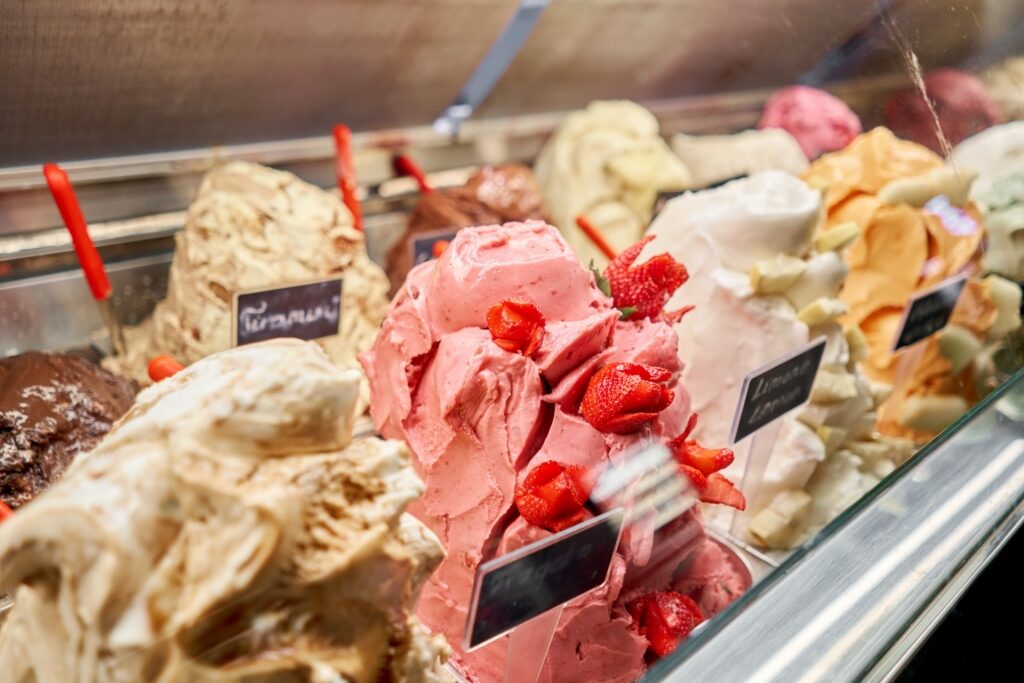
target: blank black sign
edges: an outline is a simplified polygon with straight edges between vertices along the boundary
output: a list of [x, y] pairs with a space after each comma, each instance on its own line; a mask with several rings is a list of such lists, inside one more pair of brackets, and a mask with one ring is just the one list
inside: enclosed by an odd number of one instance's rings
[[456, 235], [458, 229], [452, 229], [448, 230], [433, 231], [419, 235], [414, 237], [410, 246], [412, 253], [412, 264], [417, 265], [434, 259], [434, 254], [433, 252], [435, 243], [442, 240], [450, 242]]
[[826, 341], [823, 336], [806, 346], [747, 375], [742, 386], [737, 414], [734, 420], [731, 444], [737, 442], [802, 404], [808, 399], [823, 355]]
[[906, 308], [898, 337], [894, 347], [894, 351], [927, 338], [947, 325], [966, 282], [966, 276], [959, 276], [944, 282], [930, 290], [915, 294]]
[[234, 325], [233, 337], [236, 346], [282, 337], [292, 337], [307, 340], [312, 340], [339, 334], [341, 315], [342, 279], [335, 278], [327, 280], [262, 290], [238, 293], [234, 299], [233, 321]]
[[542, 540], [480, 565], [477, 572], [466, 632], [465, 647], [471, 649], [491, 641], [527, 621], [600, 585], [606, 580], [611, 561], [618, 545], [623, 518], [623, 510], [618, 508]]

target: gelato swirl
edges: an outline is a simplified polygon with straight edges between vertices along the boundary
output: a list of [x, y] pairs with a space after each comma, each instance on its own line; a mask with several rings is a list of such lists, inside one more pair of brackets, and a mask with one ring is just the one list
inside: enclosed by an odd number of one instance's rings
[[0, 652], [9, 680], [184, 681], [320, 680], [438, 682], [444, 642], [428, 635], [409, 610], [425, 580], [443, 554], [435, 536], [402, 510], [423, 491], [402, 444], [374, 439], [350, 440], [361, 375], [335, 367], [314, 343], [276, 340], [238, 348], [207, 358], [142, 392], [132, 410], [88, 457], [78, 460], [62, 480], [0, 527], [0, 585], [18, 596], [0, 632]]
[[603, 264], [608, 260], [576, 225], [576, 217], [583, 214], [598, 229], [617, 253], [637, 242], [649, 222], [659, 191], [681, 190], [690, 186], [691, 180], [687, 170], [660, 136], [658, 120], [641, 106], [629, 101], [596, 101], [584, 110], [570, 114], [541, 151], [535, 166], [536, 177], [551, 207], [551, 218], [582, 261]]
[[[440, 536], [449, 554], [425, 589], [419, 612], [427, 626], [460, 643], [477, 566], [491, 557], [549, 535], [556, 525], [545, 528], [529, 521], [517, 495], [543, 466], [559, 472], [595, 469], [624, 455], [650, 438], [672, 438], [681, 433], [690, 410], [687, 393], [677, 381], [681, 369], [675, 332], [661, 318], [624, 319], [554, 227], [538, 222], [464, 228], [438, 260], [415, 267], [391, 305], [374, 348], [361, 357], [372, 388], [371, 416], [379, 432], [407, 441], [428, 491], [413, 511]], [[570, 665], [575, 677], [606, 681], [634, 681], [643, 671], [648, 641], [639, 633], [626, 608], [626, 602], [648, 592], [668, 590], [685, 561], [709, 542], [695, 510], [690, 510], [657, 534], [632, 534], [615, 559], [608, 583], [566, 604], [539, 679], [546, 682], [559, 680]], [[503, 681], [507, 638], [471, 654], [456, 653], [454, 662], [472, 681]], [[602, 385], [606, 399], [594, 406], [601, 421], [588, 414], [585, 406], [594, 384]], [[644, 385], [644, 396], [630, 412], [627, 386]], [[702, 575], [731, 574], [727, 566], [715, 572], [698, 562]], [[705, 601], [718, 610], [726, 600]], [[608, 418], [605, 431], [594, 426]]]
[[387, 281], [384, 272], [367, 258], [363, 235], [353, 227], [352, 216], [338, 197], [309, 184], [291, 174], [245, 162], [232, 162], [214, 169], [205, 177], [189, 210], [184, 229], [176, 235], [176, 249], [170, 272], [167, 298], [158, 304], [150, 317], [137, 327], [125, 329], [128, 355], [106, 359], [105, 366], [144, 385], [150, 384], [146, 369], [151, 357], [166, 353], [186, 365], [231, 346], [231, 298], [237, 291], [282, 286], [334, 275], [344, 275], [340, 334], [318, 341], [334, 362], [343, 367], [358, 368], [356, 353], [370, 347], [387, 305]]

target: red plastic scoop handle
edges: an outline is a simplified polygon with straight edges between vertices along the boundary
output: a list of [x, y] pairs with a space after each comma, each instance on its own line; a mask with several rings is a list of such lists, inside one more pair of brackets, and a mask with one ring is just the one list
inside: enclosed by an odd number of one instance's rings
[[4, 520], [13, 515], [13, 510], [0, 500], [0, 523]]
[[102, 260], [88, 233], [86, 223], [72, 186], [64, 170], [56, 164], [48, 163], [43, 165], [43, 172], [52, 195], [69, 232], [80, 264], [93, 296], [98, 301], [104, 301], [110, 296], [112, 289]]
[[609, 245], [600, 232], [584, 215], [578, 215], [575, 220], [576, 224], [599, 250], [610, 260], [614, 260], [616, 256], [615, 250]]
[[343, 201], [352, 214], [356, 229], [363, 232], [363, 223], [360, 205], [357, 196], [357, 187], [355, 170], [351, 146], [351, 132], [348, 126], [339, 123], [333, 130], [333, 134], [336, 150], [336, 172], [339, 189], [341, 193]]
[[392, 164], [396, 174], [411, 177], [416, 181], [421, 193], [426, 194], [432, 192], [433, 190], [426, 178], [426, 175], [420, 166], [410, 157], [404, 154], [400, 154], [393, 157]]

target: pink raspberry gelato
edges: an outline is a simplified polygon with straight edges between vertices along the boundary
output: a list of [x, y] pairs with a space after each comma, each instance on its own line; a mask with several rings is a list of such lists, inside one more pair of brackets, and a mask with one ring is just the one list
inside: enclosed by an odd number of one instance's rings
[[784, 88], [776, 92], [768, 99], [757, 127], [758, 129], [777, 128], [785, 130], [795, 138], [809, 160], [813, 160], [822, 154], [843, 149], [862, 131], [862, 125], [857, 115], [841, 100], [828, 92], [808, 86], [795, 85]]
[[[375, 346], [360, 358], [372, 386], [371, 417], [383, 436], [407, 441], [427, 491], [412, 511], [439, 535], [449, 554], [423, 592], [418, 614], [433, 631], [443, 633], [456, 649], [453, 662], [472, 682], [497, 683], [503, 680], [507, 638], [467, 655], [460, 651], [475, 570], [481, 562], [550, 534], [519, 516], [514, 497], [515, 487], [536, 465], [549, 460], [593, 469], [651, 438], [672, 438], [682, 431], [690, 412], [688, 395], [678, 381], [682, 368], [677, 352], [678, 338], [670, 325], [660, 320], [624, 321], [555, 228], [537, 221], [462, 229], [440, 259], [415, 267], [391, 304]], [[625, 608], [627, 599], [656, 590], [667, 590], [695, 565], [703, 577], [710, 569], [688, 559], [702, 548], [706, 535], [695, 508], [652, 536], [630, 530], [606, 584], [566, 605], [539, 680], [635, 681], [645, 670], [646, 639], [640, 635]], [[622, 435], [597, 431], [573, 407], [591, 375], [603, 364], [620, 361], [660, 366], [672, 373], [673, 402], [638, 433]], [[485, 319], [489, 307], [512, 297], [528, 298], [547, 321], [541, 347], [532, 357], [503, 350], [493, 341]], [[729, 573], [733, 566], [722, 560], [721, 573]], [[695, 594], [704, 589], [699, 579], [693, 580]]]

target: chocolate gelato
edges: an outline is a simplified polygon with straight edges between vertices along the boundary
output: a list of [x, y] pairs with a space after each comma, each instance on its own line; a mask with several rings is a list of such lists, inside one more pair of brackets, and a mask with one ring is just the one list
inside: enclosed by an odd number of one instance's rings
[[92, 449], [132, 404], [136, 390], [133, 384], [110, 373], [85, 359], [69, 355], [29, 352], [0, 360], [0, 500], [15, 509], [27, 503], [60, 477], [78, 454]]
[[483, 167], [473, 174], [464, 185], [423, 194], [411, 215], [405, 235], [395, 243], [388, 256], [388, 271], [392, 294], [399, 289], [413, 264], [411, 244], [415, 236], [431, 232], [472, 226], [524, 221], [530, 219], [546, 220], [546, 206], [534, 176], [528, 168], [519, 164], [508, 164], [494, 167]]

